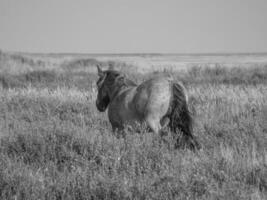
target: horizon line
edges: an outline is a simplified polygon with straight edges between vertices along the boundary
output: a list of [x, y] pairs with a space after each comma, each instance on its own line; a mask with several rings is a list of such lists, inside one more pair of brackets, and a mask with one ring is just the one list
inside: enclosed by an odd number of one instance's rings
[[134, 52], [128, 53], [130, 52], [125, 53], [121, 52], [122, 53], [106, 53], [108, 52], [103, 53], [95, 52], [97, 53], [93, 53], [87, 52], [89, 53], [81, 52], [40, 52], [20, 51], [16, 51], [4, 50], [0, 48], [1, 53], [2, 52], [19, 54], [23, 54], [40, 55], [86, 55], [111, 55], [109, 56], [116, 55], [120, 55], [125, 56], [129, 55], [142, 56], [152, 56], [177, 55], [223, 55], [262, 55], [267, 54], [267, 51], [244, 52], [200, 52], [184, 53], [180, 52], [174, 53], [170, 53], [150, 52]]

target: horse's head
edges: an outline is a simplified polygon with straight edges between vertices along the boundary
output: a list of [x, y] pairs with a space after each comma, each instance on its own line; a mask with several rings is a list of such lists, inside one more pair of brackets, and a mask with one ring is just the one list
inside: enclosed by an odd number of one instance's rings
[[100, 67], [98, 66], [97, 65], [99, 79], [98, 80], [96, 84], [97, 84], [98, 92], [96, 103], [96, 105], [97, 109], [101, 112], [104, 112], [107, 108], [110, 102], [114, 91], [112, 91], [112, 87], [116, 81], [117, 77], [121, 76], [122, 75], [118, 72], [113, 70], [110, 70], [102, 71]]

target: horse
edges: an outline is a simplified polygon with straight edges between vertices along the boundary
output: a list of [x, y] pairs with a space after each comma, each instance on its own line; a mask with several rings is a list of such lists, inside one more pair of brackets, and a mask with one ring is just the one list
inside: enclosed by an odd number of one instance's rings
[[[98, 75], [99, 77], [96, 83], [98, 92], [96, 102], [96, 106], [99, 112], [105, 112], [108, 108], [108, 117], [113, 131], [123, 131], [126, 126], [133, 126], [137, 124], [146, 124], [155, 134], [160, 134], [163, 129], [169, 128], [171, 132], [175, 134], [180, 133], [183, 137], [183, 143], [192, 150], [199, 149], [200, 145], [192, 133], [192, 124], [193, 120], [190, 112], [188, 108], [188, 97], [185, 88], [181, 82], [175, 80], [171, 76], [162, 74], [153, 77], [145, 81], [138, 85], [127, 77], [122, 73], [113, 69], [103, 70], [97, 64]], [[177, 138], [175, 147], [181, 147], [181, 137]]]

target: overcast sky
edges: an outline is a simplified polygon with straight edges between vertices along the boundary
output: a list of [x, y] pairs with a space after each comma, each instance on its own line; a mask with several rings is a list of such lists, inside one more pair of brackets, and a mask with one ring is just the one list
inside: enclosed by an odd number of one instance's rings
[[11, 51], [42, 52], [63, 52], [86, 53], [189, 53], [248, 52], [267, 52], [267, 0], [104, 0], [0, 0], [0, 49]]

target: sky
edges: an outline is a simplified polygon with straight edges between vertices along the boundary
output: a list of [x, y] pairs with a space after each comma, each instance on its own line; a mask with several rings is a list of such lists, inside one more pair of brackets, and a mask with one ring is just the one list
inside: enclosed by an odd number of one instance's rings
[[45, 53], [240, 53], [267, 52], [267, 0], [0, 0], [0, 49], [8, 51], [15, 51]]

